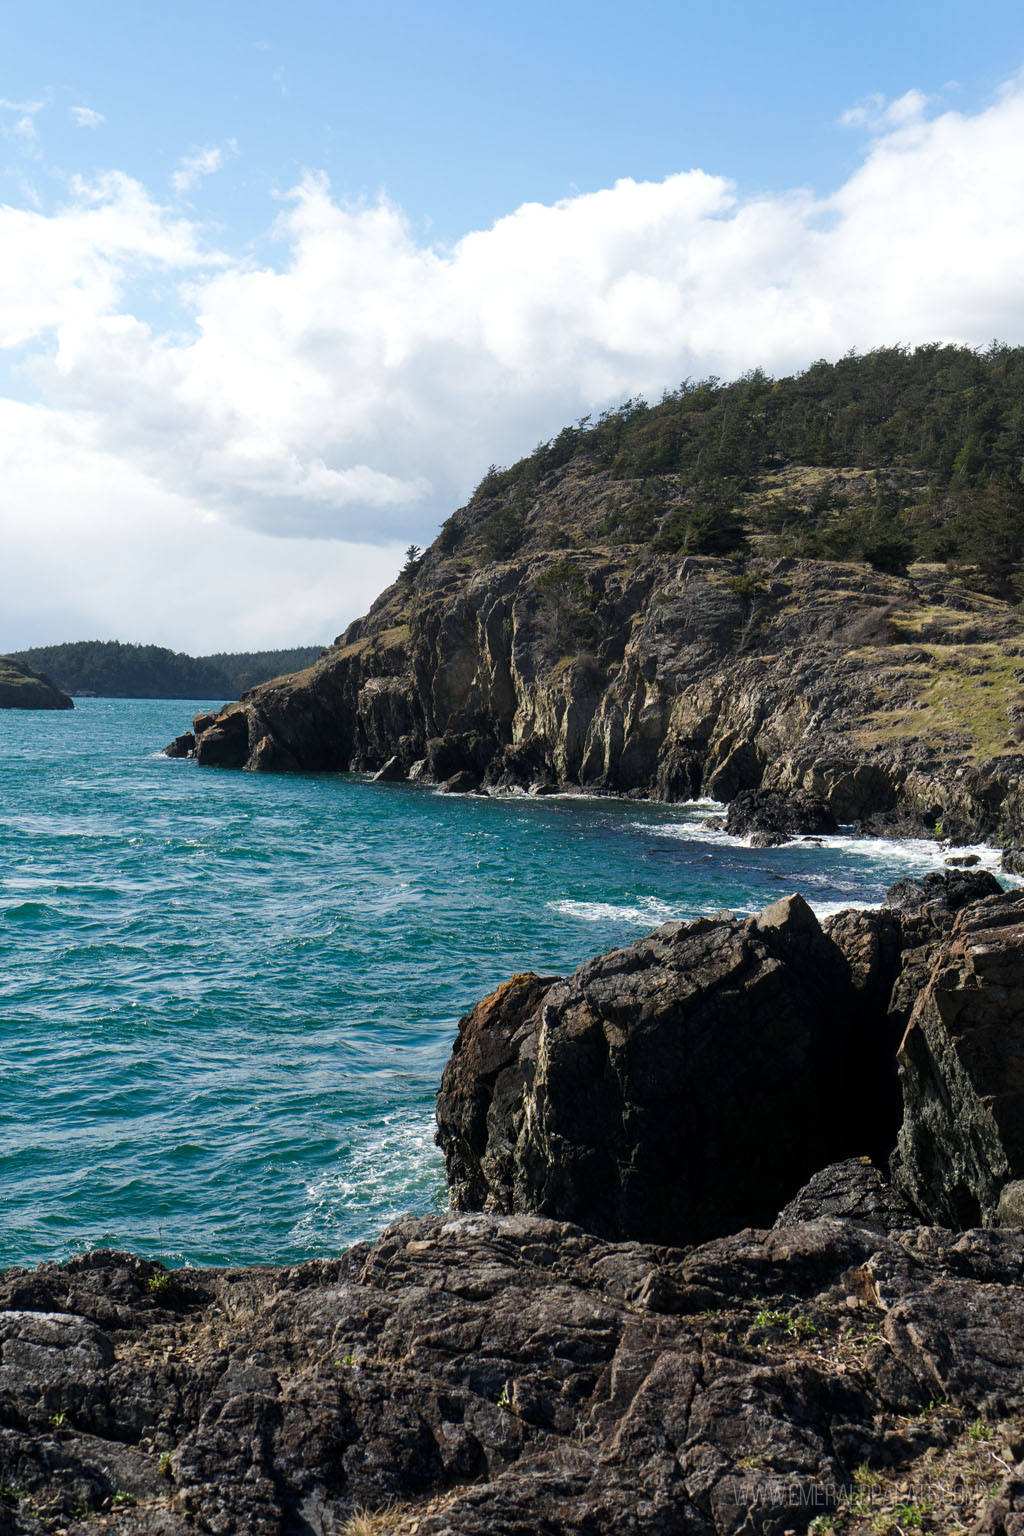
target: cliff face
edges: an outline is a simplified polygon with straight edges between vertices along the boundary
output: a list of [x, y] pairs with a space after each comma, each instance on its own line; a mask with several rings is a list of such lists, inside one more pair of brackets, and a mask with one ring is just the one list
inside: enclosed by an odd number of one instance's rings
[[580, 480], [565, 470], [551, 477], [513, 560], [489, 561], [472, 503], [412, 571], [400, 580], [307, 671], [266, 684], [195, 727], [198, 761], [252, 769], [379, 770], [441, 782], [463, 773], [459, 787], [563, 786], [680, 800], [705, 793], [724, 800], [757, 786], [812, 794], [842, 822], [871, 817], [910, 830], [939, 827], [946, 836], [1019, 838], [1024, 832], [1024, 709], [1019, 615], [1009, 603], [968, 591], [938, 567], [915, 567], [909, 577], [887, 575], [862, 564], [783, 559], [658, 555], [646, 547], [601, 543], [601, 477]]
[[60, 690], [46, 677], [19, 660], [9, 657], [0, 657], [0, 709], [14, 708], [21, 709], [70, 709], [74, 707], [71, 698]]

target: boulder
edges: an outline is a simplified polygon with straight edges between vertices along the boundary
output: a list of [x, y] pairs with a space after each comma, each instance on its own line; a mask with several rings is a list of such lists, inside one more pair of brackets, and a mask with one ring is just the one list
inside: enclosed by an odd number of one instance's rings
[[444, 781], [439, 787], [442, 794], [467, 794], [472, 793], [480, 789], [480, 777], [470, 769], [463, 769]]
[[[800, 1185], [824, 1164], [864, 1151], [885, 1157], [899, 1124], [891, 1097], [878, 1085], [891, 1057], [884, 1013], [872, 1020], [858, 1001], [849, 964], [800, 897], [791, 897], [746, 921], [729, 918], [667, 924], [645, 939], [591, 962], [542, 993], [500, 993], [460, 1023], [458, 1049], [445, 1072], [438, 1101], [438, 1141], [444, 1149], [456, 1207], [534, 1212], [575, 1222], [603, 1235], [679, 1244], [769, 1221]], [[477, 1057], [501, 1064], [485, 1073], [473, 1070]], [[477, 1129], [474, 1138], [464, 1132], [468, 1118]]]
[[989, 871], [951, 869], [943, 872], [932, 872], [919, 879], [908, 878], [895, 883], [886, 892], [885, 905], [903, 914], [925, 918], [939, 932], [947, 929], [952, 916], [970, 904], [1001, 893], [1002, 887]]
[[1005, 1186], [1024, 1176], [1024, 894], [1000, 894], [963, 908], [936, 954], [927, 980], [914, 1005], [898, 1057], [905, 1113], [893, 1166], [893, 1185], [929, 1221], [958, 1228], [995, 1222]]
[[742, 792], [729, 804], [726, 814], [726, 831], [735, 836], [748, 836], [754, 847], [776, 846], [800, 835], [820, 835], [834, 833], [839, 829], [836, 819], [826, 805], [803, 791], [787, 793], [777, 790], [750, 789]]
[[393, 754], [373, 776], [373, 782], [390, 783], [406, 781], [408, 777], [405, 766], [399, 756]]
[[192, 732], [185, 732], [178, 736], [164, 748], [164, 754], [170, 758], [180, 759], [194, 756], [196, 741]]
[[237, 709], [215, 716], [209, 724], [201, 726], [199, 718], [195, 723], [196, 746], [195, 757], [199, 764], [225, 767], [243, 767], [247, 761], [249, 754], [249, 740], [248, 717], [244, 709]]
[[888, 1232], [916, 1226], [918, 1218], [892, 1188], [880, 1170], [865, 1156], [833, 1164], [815, 1174], [778, 1215], [774, 1225], [778, 1228], [823, 1218], [847, 1220], [879, 1232]]

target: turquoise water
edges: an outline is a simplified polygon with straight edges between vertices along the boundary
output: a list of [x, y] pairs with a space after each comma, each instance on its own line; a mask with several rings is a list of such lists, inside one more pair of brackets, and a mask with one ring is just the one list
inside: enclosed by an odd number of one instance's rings
[[606, 800], [443, 797], [416, 786], [376, 786], [358, 778], [261, 776], [202, 769], [158, 754], [202, 702], [80, 700], [74, 713], [0, 712], [0, 1267], [100, 1246], [126, 1247], [176, 1263], [287, 1261], [334, 1252], [403, 1211], [424, 1212], [444, 1206], [442, 1163], [433, 1143], [433, 1098], [461, 1013], [516, 969], [560, 972], [667, 919], [727, 908], [748, 912], [798, 887], [823, 910], [879, 898], [892, 878], [942, 862], [935, 848], [841, 839], [760, 853], [699, 827], [707, 808], [669, 808]]

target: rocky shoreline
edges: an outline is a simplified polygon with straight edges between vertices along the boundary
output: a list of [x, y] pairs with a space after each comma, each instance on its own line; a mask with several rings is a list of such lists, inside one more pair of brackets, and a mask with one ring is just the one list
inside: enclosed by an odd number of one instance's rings
[[843, 913], [821, 925], [798, 896], [754, 916], [672, 924], [563, 978], [515, 977], [465, 1017], [437, 1101], [453, 1204], [449, 1217], [405, 1218], [339, 1257], [290, 1267], [176, 1271], [127, 1255], [97, 1253], [0, 1275], [0, 1534], [10, 1536], [106, 1531], [135, 1536], [367, 1536], [391, 1530], [413, 1536], [797, 1532], [966, 1531], [1011, 1536], [1024, 1522], [1024, 1074], [1024, 894], [1005, 894], [987, 873], [952, 871], [894, 887], [884, 908]]
[[48, 678], [17, 658], [0, 656], [0, 709], [67, 710], [74, 708], [72, 699], [55, 686]]

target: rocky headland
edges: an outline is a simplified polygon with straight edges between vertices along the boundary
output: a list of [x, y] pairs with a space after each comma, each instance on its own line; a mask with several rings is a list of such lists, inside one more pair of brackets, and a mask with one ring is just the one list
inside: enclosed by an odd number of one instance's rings
[[774, 796], [774, 810], [750, 830], [768, 838], [835, 822], [967, 841], [1020, 842], [1024, 836], [1024, 653], [1020, 601], [1024, 588], [1024, 502], [1020, 482], [1024, 348], [886, 347], [775, 381], [756, 370], [731, 383], [688, 381], [653, 407], [640, 400], [575, 424], [505, 471], [492, 467], [426, 552], [412, 545], [399, 578], [310, 668], [251, 690], [219, 712], [201, 717], [169, 749], [205, 764], [263, 770], [364, 771], [467, 791], [571, 789], [678, 800], [707, 795], [730, 803], [743, 794]]
[[280, 1269], [176, 1270], [123, 1254], [97, 1253], [0, 1276], [0, 1532], [7, 1536], [105, 1531], [136, 1535], [508, 1536], [805, 1531], [1015, 1533], [1024, 1521], [1024, 1115], [1024, 897], [971, 870], [897, 885], [881, 910], [845, 912], [821, 925], [798, 896], [754, 916], [672, 924], [563, 978], [516, 976], [465, 1016], [437, 1101], [452, 1198], [450, 1215], [402, 1220], [339, 1257]]
[[0, 656], [0, 709], [70, 709], [74, 708], [72, 699], [60, 690], [45, 676], [16, 658]]
[[200, 716], [169, 750], [203, 764], [260, 770], [366, 771], [468, 791], [567, 789], [681, 800], [707, 795], [723, 801], [760, 791], [804, 803], [794, 825], [811, 832], [854, 821], [871, 830], [1015, 843], [1024, 838], [1024, 642], [1015, 601], [971, 590], [934, 564], [893, 575], [867, 565], [748, 553], [741, 557], [663, 554], [651, 547], [614, 544], [601, 534], [608, 499], [625, 492], [606, 475], [582, 474], [570, 466], [552, 473], [529, 514], [514, 557], [496, 561], [487, 556], [488, 503], [475, 501], [452, 518], [437, 542], [311, 668], [253, 689], [217, 713]]

